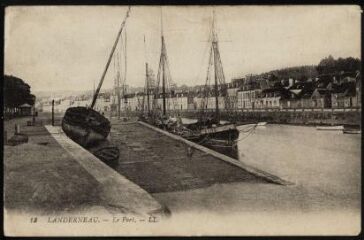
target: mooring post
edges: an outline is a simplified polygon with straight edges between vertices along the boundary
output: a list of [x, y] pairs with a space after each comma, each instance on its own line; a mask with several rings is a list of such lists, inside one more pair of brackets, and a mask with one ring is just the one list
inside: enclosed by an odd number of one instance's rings
[[35, 109], [33, 106], [32, 111], [32, 126], [36, 125], [35, 124]]
[[19, 134], [20, 132], [20, 125], [19, 124], [15, 124], [15, 134]]
[[52, 126], [54, 126], [54, 100], [52, 100]]
[[4, 130], [4, 145], [7, 144], [7, 132], [8, 131]]

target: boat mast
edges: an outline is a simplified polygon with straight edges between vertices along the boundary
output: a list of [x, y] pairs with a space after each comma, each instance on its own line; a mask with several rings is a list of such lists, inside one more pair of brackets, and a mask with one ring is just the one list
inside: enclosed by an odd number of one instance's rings
[[215, 84], [214, 88], [215, 92], [215, 105], [216, 103], [215, 110], [215, 117], [218, 122], [220, 122], [219, 105], [218, 96], [219, 98], [218, 80], [217, 69], [218, 71], [217, 61], [218, 63], [217, 54], [218, 48], [217, 37], [215, 29], [215, 10], [213, 10], [212, 32], [212, 46], [213, 50], [214, 68], [214, 74]]
[[104, 80], [105, 76], [110, 64], [112, 58], [118, 42], [123, 29], [125, 25], [126, 21], [129, 16], [130, 10], [131, 9], [130, 6], [129, 6], [125, 17], [121, 25], [112, 49], [109, 56], [107, 63], [103, 72], [99, 83], [95, 93], [94, 94], [92, 102], [90, 107], [93, 109], [95, 105], [97, 98], [98, 95]]
[[[158, 103], [158, 95], [159, 97], [161, 93], [162, 95], [162, 101], [163, 99], [162, 108], [162, 112], [163, 116], [167, 116], [167, 98], [166, 100], [167, 95], [167, 91], [169, 91], [170, 84], [172, 80], [170, 71], [169, 66], [167, 53], [165, 40], [163, 31], [163, 27], [162, 8], [161, 10], [161, 51], [158, 70], [157, 80], [157, 84], [155, 90], [155, 94], [156, 98], [154, 98], [154, 105], [152, 105], [159, 108], [157, 109], [160, 109]], [[160, 84], [162, 85], [160, 89]]]
[[120, 64], [119, 53], [117, 56], [117, 69], [116, 84], [117, 102], [118, 106], [117, 104], [118, 109], [117, 110], [117, 114], [118, 118], [120, 118], [121, 104], [120, 87]]
[[149, 81], [148, 64], [146, 61], [146, 86], [147, 102], [147, 111], [149, 117], [150, 114], [150, 106], [149, 91]]
[[150, 113], [149, 96], [149, 74], [147, 58], [146, 53], [145, 34], [144, 37], [144, 45], [145, 61], [145, 65], [146, 73], [145, 71], [146, 76], [145, 81], [145, 85], [143, 97], [142, 106], [142, 114], [145, 114], [145, 98], [147, 95], [147, 114], [149, 117]]
[[163, 30], [163, 18], [162, 7], [161, 9], [161, 37], [162, 47], [161, 51], [162, 63], [162, 87], [163, 105], [163, 116], [167, 115], [166, 114], [166, 103], [165, 80], [165, 46]]
[[[125, 27], [125, 34], [124, 39], [125, 37], [124, 49], [125, 47], [124, 52], [124, 68], [123, 85], [123, 97], [125, 97], [126, 91], [126, 84], [127, 68], [127, 30]], [[120, 115], [120, 110], [119, 113]], [[120, 116], [119, 117], [120, 119]]]
[[95, 80], [93, 83], [93, 94], [95, 94]]
[[147, 62], [145, 63], [146, 71], [145, 88], [145, 93], [143, 97], [143, 103], [142, 107], [143, 108], [142, 110], [144, 115], [145, 110], [144, 112], [145, 102], [145, 94], [147, 97], [147, 114], [150, 115], [150, 107], [149, 100], [150, 102], [149, 97], [149, 79], [148, 68], [148, 64]]
[[[166, 115], [166, 96], [165, 81], [165, 66], [164, 61], [163, 59], [162, 72], [163, 70], [162, 75], [162, 88], [163, 104], [163, 115]], [[162, 40], [164, 43], [164, 39], [162, 35]]]

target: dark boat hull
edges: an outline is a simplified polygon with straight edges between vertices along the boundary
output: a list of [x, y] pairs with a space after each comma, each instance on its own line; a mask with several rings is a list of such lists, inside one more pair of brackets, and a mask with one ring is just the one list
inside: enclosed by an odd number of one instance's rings
[[235, 125], [233, 124], [228, 124], [226, 125], [211, 127], [202, 129], [197, 133], [195, 132], [194, 134], [183, 136], [187, 139], [196, 142], [209, 142], [211, 139], [219, 141], [225, 141], [224, 146], [230, 145], [232, 146], [239, 136], [239, 130], [237, 130]]
[[110, 142], [108, 140], [104, 140], [100, 142], [95, 146], [89, 147], [88, 150], [98, 158], [111, 167], [117, 166], [120, 153], [118, 147], [114, 145]]
[[343, 133], [346, 134], [361, 134], [361, 130], [343, 130]]
[[84, 147], [93, 146], [106, 139], [110, 132], [111, 126], [109, 120], [99, 113], [94, 110], [90, 108], [82, 107], [71, 107], [73, 108], [68, 108], [62, 120], [62, 128], [66, 135], [79, 144]]

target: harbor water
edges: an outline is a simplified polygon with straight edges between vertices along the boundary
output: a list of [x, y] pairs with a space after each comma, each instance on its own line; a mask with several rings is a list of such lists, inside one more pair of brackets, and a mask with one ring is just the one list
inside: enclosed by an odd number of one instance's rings
[[[245, 164], [277, 176], [292, 183], [292, 185], [284, 186], [272, 184], [252, 184], [243, 182], [232, 184], [217, 184], [208, 188], [189, 191], [154, 195], [169, 206], [171, 210], [179, 212], [192, 211], [208, 211], [212, 209], [218, 213], [229, 215], [233, 213], [256, 211], [262, 212], [269, 211], [288, 213], [298, 212], [301, 214], [311, 212], [327, 213], [334, 211], [342, 214], [341, 218], [346, 219], [347, 214], [359, 219], [360, 206], [361, 150], [361, 135], [344, 134], [340, 131], [318, 131], [315, 127], [267, 124], [266, 126], [257, 127], [252, 131], [241, 132], [238, 144], [237, 157]], [[180, 199], [193, 199], [193, 201], [184, 201]], [[216, 202], [219, 202], [219, 209], [216, 209]]]
[[[361, 161], [361, 134], [344, 134], [342, 130], [338, 131], [322, 131], [318, 130], [313, 126], [303, 126], [280, 124], [268, 124], [264, 126], [258, 126], [252, 124], [246, 125], [238, 126], [240, 133], [236, 149], [218, 149], [210, 147], [214, 150], [239, 160], [248, 165], [270, 173], [300, 186], [311, 187], [323, 192], [333, 194], [337, 194], [357, 199], [360, 193]], [[183, 118], [184, 123], [197, 121], [193, 119]]]
[[334, 191], [344, 193], [359, 193], [360, 184], [361, 134], [345, 134], [341, 131], [318, 131], [315, 127], [284, 125], [278, 125], [268, 124], [267, 126], [257, 127], [247, 137], [246, 134], [240, 134], [238, 146], [238, 156], [239, 160], [256, 167], [260, 168], [285, 179], [299, 184], [310, 185], [323, 188], [324, 191]]

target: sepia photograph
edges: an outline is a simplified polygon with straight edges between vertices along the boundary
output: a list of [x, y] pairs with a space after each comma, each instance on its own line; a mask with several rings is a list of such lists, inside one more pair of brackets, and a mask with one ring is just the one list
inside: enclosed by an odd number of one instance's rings
[[5, 7], [4, 24], [3, 128], [4, 232], [6, 236], [318, 236], [356, 236], [361, 233], [361, 34], [362, 8], [357, 5], [148, 5], [96, 5], [22, 6]]

